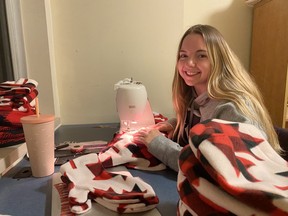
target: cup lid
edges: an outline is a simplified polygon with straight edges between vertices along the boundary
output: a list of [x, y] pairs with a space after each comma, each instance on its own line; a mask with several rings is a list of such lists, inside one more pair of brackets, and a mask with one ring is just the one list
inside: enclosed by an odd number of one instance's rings
[[53, 121], [55, 117], [53, 116], [55, 115], [49, 114], [40, 114], [38, 118], [37, 115], [31, 115], [23, 117], [20, 119], [21, 123], [27, 123], [34, 124], [48, 122]]

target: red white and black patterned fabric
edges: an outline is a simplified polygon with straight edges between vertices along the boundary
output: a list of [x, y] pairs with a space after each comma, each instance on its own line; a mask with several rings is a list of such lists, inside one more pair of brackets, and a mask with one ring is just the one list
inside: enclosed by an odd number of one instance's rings
[[[130, 172], [116, 172], [108, 171], [107, 169], [115, 167], [119, 165], [123, 165], [129, 168], [144, 170], [154, 171], [166, 169], [166, 166], [148, 152], [147, 147], [143, 144], [137, 144], [133, 143], [133, 134], [137, 131], [131, 132], [116, 133], [113, 139], [108, 143], [108, 147], [98, 154], [90, 154], [79, 157], [64, 164], [60, 168], [61, 176], [62, 181], [68, 185], [69, 195], [68, 195], [72, 213], [81, 214], [87, 212], [91, 207], [91, 199], [111, 210], [121, 213], [143, 212], [155, 208], [159, 201], [152, 187], [139, 178], [131, 176]], [[155, 122], [164, 121], [168, 119], [158, 114], [154, 114]]]
[[133, 142], [133, 135], [136, 131], [132, 132], [116, 133], [113, 138], [108, 144], [108, 148], [104, 149], [99, 154], [99, 158], [102, 163], [104, 167], [112, 167], [120, 165], [124, 165], [129, 168], [139, 169], [142, 170], [157, 171], [161, 170], [166, 169], [166, 166], [149, 152], [147, 148], [144, 144], [137, 144]]
[[213, 119], [202, 122], [195, 126], [190, 130], [190, 134], [189, 144], [181, 152], [179, 159], [179, 171], [178, 175], [177, 186], [180, 197], [178, 205], [178, 215], [278, 215], [288, 215], [288, 163], [275, 152], [259, 130], [255, 126], [248, 124], [231, 122]]
[[169, 119], [167, 117], [162, 115], [162, 114], [155, 112], [153, 112], [154, 120], [155, 120], [155, 124], [166, 121]]
[[145, 145], [138, 147], [139, 146], [128, 141], [131, 135], [124, 134], [115, 136], [114, 141], [110, 143], [108, 149], [98, 154], [90, 154], [79, 157], [64, 164], [60, 168], [61, 176], [62, 181], [68, 185], [69, 195], [68, 194], [72, 212], [78, 214], [85, 213], [91, 209], [91, 199], [111, 210], [121, 213], [141, 212], [155, 208], [159, 201], [152, 187], [139, 178], [131, 176], [130, 172], [113, 172], [106, 169], [120, 165], [124, 165], [138, 169], [153, 170], [165, 169], [166, 167], [150, 155], [144, 149]]
[[0, 147], [5, 147], [25, 142], [23, 130], [20, 120], [21, 117], [35, 114], [35, 109], [34, 100], [38, 93], [36, 88], [38, 84], [35, 80], [22, 78], [16, 81], [7, 81], [0, 84], [0, 138]]

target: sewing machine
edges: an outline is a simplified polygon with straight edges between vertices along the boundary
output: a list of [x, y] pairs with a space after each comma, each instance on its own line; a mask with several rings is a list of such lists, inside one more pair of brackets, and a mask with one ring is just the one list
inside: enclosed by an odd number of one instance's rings
[[145, 87], [140, 81], [135, 81], [131, 78], [127, 78], [117, 82], [114, 86], [114, 90], [117, 90], [116, 97], [116, 103], [117, 111], [119, 115], [120, 123], [120, 132], [124, 132], [137, 130], [143, 127], [151, 126], [155, 124], [153, 113], [147, 96], [147, 92]]

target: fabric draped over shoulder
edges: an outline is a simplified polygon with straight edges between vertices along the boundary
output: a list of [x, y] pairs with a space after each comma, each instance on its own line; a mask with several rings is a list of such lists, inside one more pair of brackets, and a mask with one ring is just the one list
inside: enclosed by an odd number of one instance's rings
[[212, 119], [200, 123], [191, 129], [189, 135], [189, 145], [183, 148], [180, 154], [179, 161], [179, 170], [177, 183], [177, 187], [180, 197], [178, 205], [178, 215], [210, 215], [214, 214], [221, 215], [288, 215], [288, 162], [276, 153], [257, 127], [249, 124], [225, 121], [216, 119]]

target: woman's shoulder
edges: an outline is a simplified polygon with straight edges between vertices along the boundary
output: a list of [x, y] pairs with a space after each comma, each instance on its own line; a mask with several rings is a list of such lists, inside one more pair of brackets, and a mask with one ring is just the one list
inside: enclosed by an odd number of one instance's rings
[[235, 121], [240, 122], [251, 123], [250, 122], [239, 110], [236, 106], [236, 104], [232, 102], [223, 100], [218, 100], [210, 99], [204, 106], [200, 107], [201, 117], [201, 121], [214, 118], [221, 119], [229, 121]]
[[231, 121], [241, 122], [246, 123], [251, 123], [251, 121], [245, 117], [233, 102], [221, 101], [219, 101], [215, 108], [211, 117], [214, 118], [226, 120]]

